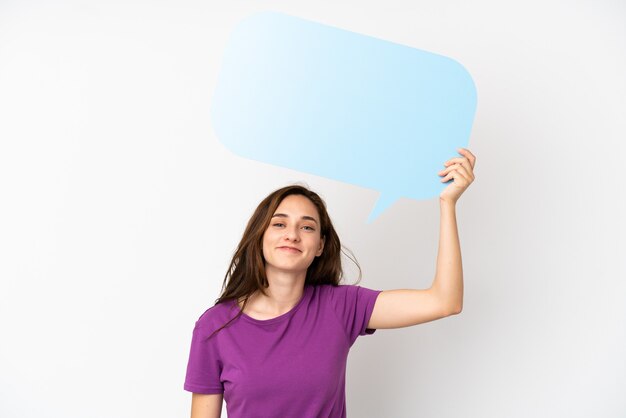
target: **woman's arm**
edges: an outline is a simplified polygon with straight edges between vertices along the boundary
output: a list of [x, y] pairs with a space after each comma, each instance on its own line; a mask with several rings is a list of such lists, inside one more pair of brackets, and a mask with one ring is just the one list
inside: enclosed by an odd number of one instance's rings
[[431, 288], [446, 305], [451, 307], [453, 313], [459, 313], [462, 311], [463, 301], [463, 276], [461, 252], [457, 227], [455, 202], [440, 200], [440, 232], [439, 244], [436, 267], [436, 274], [433, 282]]
[[192, 397], [191, 418], [220, 418], [222, 409], [223, 394], [206, 394], [192, 393]]
[[476, 162], [476, 158], [468, 149], [460, 148], [458, 150], [462, 157], [452, 158], [443, 165], [447, 168], [440, 171], [439, 175], [443, 177], [441, 181], [445, 183], [453, 179], [440, 195], [440, 236], [435, 278], [431, 287], [432, 291], [448, 306], [452, 307], [453, 313], [460, 313], [463, 305], [463, 275], [461, 253], [456, 218], [456, 203], [461, 195], [475, 179], [473, 171]]
[[460, 313], [462, 309], [463, 295], [463, 278], [460, 247], [456, 223], [456, 211], [454, 203], [441, 201], [440, 239], [437, 260], [436, 276], [430, 288], [426, 289], [398, 289], [382, 291], [377, 298], [367, 328], [384, 329], [407, 327], [435, 320]]
[[469, 150], [459, 149], [460, 153], [464, 157], [452, 159], [443, 164], [447, 167], [439, 172], [444, 183], [454, 179], [444, 190], [440, 195], [440, 234], [435, 277], [430, 288], [426, 289], [399, 289], [382, 291], [377, 298], [367, 328], [399, 328], [414, 325], [461, 313], [463, 305], [463, 275], [461, 253], [456, 218], [456, 202], [460, 196], [474, 180], [473, 168], [475, 164], [476, 158]]

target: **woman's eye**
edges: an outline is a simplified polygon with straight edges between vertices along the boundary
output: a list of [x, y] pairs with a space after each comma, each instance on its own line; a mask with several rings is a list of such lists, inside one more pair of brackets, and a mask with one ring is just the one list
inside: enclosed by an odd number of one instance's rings
[[[280, 227], [285, 226], [285, 224], [283, 223], [281, 223], [277, 222], [279, 223], [274, 223], [273, 226]], [[308, 230], [313, 231], [316, 229], [310, 226], [303, 226], [303, 228], [308, 228]]]

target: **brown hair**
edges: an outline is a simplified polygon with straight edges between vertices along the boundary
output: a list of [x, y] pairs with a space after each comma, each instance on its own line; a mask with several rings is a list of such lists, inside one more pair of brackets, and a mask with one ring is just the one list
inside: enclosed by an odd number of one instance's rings
[[[276, 190], [263, 199], [257, 207], [247, 224], [241, 240], [236, 249], [224, 279], [221, 296], [216, 300], [215, 305], [232, 300], [243, 301], [243, 307], [237, 315], [221, 327], [212, 333], [209, 337], [225, 327], [242, 314], [250, 296], [257, 290], [267, 296], [265, 290], [269, 285], [265, 271], [265, 261], [263, 256], [262, 245], [263, 236], [272, 219], [273, 214], [284, 198], [290, 195], [301, 195], [306, 197], [316, 206], [320, 219], [320, 233], [325, 242], [322, 254], [313, 260], [306, 273], [305, 284], [315, 285], [328, 284], [338, 286], [343, 274], [341, 259], [342, 246], [326, 209], [326, 204], [320, 196], [305, 186], [294, 184]], [[348, 250], [350, 255], [344, 252], [356, 265], [359, 270], [359, 278], [357, 282], [361, 280], [361, 269], [353, 254]]]

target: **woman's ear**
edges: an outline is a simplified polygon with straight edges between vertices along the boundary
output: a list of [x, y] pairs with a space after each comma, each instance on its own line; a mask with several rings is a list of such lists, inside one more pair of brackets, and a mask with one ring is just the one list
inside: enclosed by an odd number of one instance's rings
[[318, 251], [316, 255], [318, 257], [322, 254], [325, 242], [325, 237], [322, 237], [320, 241], [320, 246]]

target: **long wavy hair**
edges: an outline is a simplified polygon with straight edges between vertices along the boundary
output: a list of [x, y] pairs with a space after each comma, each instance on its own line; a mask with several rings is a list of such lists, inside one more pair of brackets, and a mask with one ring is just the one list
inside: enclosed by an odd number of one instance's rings
[[261, 201], [248, 222], [242, 237], [235, 251], [224, 279], [220, 297], [216, 300], [215, 305], [233, 300], [244, 303], [237, 315], [221, 327], [213, 332], [209, 337], [224, 328], [242, 314], [250, 296], [257, 290], [267, 296], [265, 289], [269, 286], [265, 269], [265, 261], [262, 249], [263, 236], [271, 221], [273, 215], [283, 199], [290, 195], [301, 195], [306, 197], [316, 206], [320, 219], [320, 233], [325, 242], [322, 254], [314, 259], [308, 268], [306, 273], [305, 284], [315, 285], [330, 284], [337, 287], [343, 277], [341, 258], [342, 250], [357, 267], [359, 271], [359, 277], [357, 283], [361, 280], [361, 269], [352, 252], [348, 250], [349, 254], [344, 251], [327, 211], [325, 202], [320, 196], [307, 187], [297, 184], [293, 184], [274, 191]]

